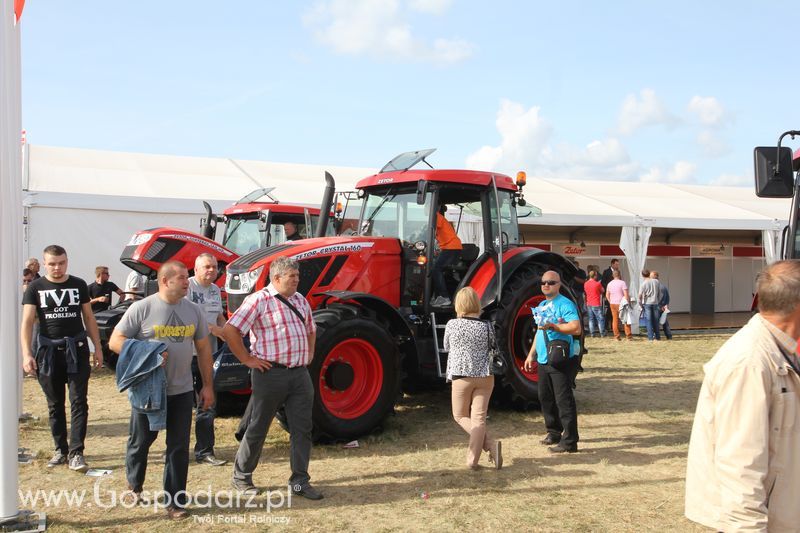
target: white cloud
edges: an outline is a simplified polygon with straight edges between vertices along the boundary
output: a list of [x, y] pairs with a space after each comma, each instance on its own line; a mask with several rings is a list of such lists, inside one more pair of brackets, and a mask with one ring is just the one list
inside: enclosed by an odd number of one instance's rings
[[[399, 0], [325, 0], [315, 4], [304, 16], [304, 21], [319, 41], [333, 48], [336, 53], [354, 55], [370, 55], [374, 57], [408, 61], [426, 61], [443, 64], [450, 64], [464, 60], [472, 54], [473, 45], [462, 39], [436, 38], [429, 42], [415, 36], [403, 10], [404, 4]], [[450, 0], [410, 0], [407, 4], [409, 10], [440, 15], [450, 6]]]
[[676, 117], [669, 113], [665, 106], [652, 89], [642, 89], [638, 96], [634, 94], [628, 95], [623, 102], [618, 121], [618, 131], [624, 135], [629, 135], [643, 127], [659, 125], [670, 126], [674, 125], [677, 121]]
[[727, 121], [728, 117], [721, 103], [714, 97], [708, 97], [694, 96], [690, 101], [687, 108], [690, 113], [696, 115], [702, 125], [709, 127], [718, 126]]
[[640, 181], [653, 183], [654, 182], [680, 184], [692, 184], [697, 182], [695, 175], [696, 171], [696, 164], [686, 161], [677, 161], [671, 168], [653, 167], [647, 172], [640, 177]]
[[617, 139], [596, 140], [581, 148], [566, 143], [554, 147], [549, 144], [553, 131], [552, 123], [541, 116], [540, 108], [535, 106], [527, 109], [522, 104], [502, 99], [496, 121], [496, 127], [500, 137], [500, 144], [496, 146], [483, 146], [468, 156], [465, 164], [468, 169], [495, 170], [511, 174], [519, 170], [527, 170], [531, 175], [554, 178], [608, 180], [635, 180], [640, 172], [640, 166], [632, 161], [624, 145]]
[[709, 181], [709, 185], [722, 186], [752, 186], [754, 182], [754, 178], [751, 176], [728, 174], [723, 174]]
[[522, 169], [536, 164], [543, 149], [552, 132], [552, 127], [550, 123], [539, 115], [539, 107], [532, 107], [526, 110], [521, 104], [503, 99], [496, 120], [496, 127], [502, 141], [499, 146], [483, 146], [468, 157], [466, 162], [467, 168], [486, 170], [495, 170], [511, 168]]
[[454, 0], [409, 0], [409, 7], [414, 10], [419, 12], [439, 15], [445, 12], [452, 4]]
[[719, 157], [727, 154], [730, 152], [730, 148], [726, 142], [718, 134], [708, 130], [704, 130], [697, 135], [697, 142], [705, 156], [712, 157]]

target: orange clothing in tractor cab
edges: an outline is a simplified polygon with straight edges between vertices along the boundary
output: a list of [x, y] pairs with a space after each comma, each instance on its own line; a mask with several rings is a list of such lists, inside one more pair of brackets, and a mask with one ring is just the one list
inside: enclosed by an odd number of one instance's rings
[[441, 250], [462, 250], [462, 244], [452, 225], [441, 213], [437, 213], [436, 232], [436, 239]]

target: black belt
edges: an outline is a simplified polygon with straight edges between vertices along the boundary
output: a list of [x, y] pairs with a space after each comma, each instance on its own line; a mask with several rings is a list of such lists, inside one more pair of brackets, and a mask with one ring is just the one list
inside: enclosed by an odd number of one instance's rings
[[300, 365], [292, 367], [279, 363], [267, 360], [268, 364], [269, 362], [272, 368], [287, 369], [291, 369], [299, 368], [303, 367]]

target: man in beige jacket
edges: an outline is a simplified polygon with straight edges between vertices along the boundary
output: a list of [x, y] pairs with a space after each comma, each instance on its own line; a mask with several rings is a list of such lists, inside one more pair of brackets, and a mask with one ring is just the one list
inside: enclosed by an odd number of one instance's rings
[[800, 523], [800, 364], [796, 355], [797, 339], [800, 335], [800, 261], [780, 261], [766, 268], [758, 279], [759, 311], [743, 328], [727, 341], [704, 367], [705, 376], [699, 396], [689, 447], [686, 482], [685, 515], [691, 520], [720, 531], [798, 531]]

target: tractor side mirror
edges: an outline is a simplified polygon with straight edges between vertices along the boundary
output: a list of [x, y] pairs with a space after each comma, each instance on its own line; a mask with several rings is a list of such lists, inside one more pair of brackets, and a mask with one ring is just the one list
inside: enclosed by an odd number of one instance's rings
[[771, 198], [789, 198], [793, 196], [794, 186], [792, 151], [787, 147], [756, 147], [754, 151], [755, 181], [756, 193], [758, 197]]
[[261, 212], [260, 214], [259, 212], [258, 224], [258, 228], [259, 232], [264, 232], [268, 231], [267, 218], [267, 214], [263, 212]]
[[424, 205], [426, 197], [428, 190], [428, 180], [418, 180], [416, 202], [419, 205]]

